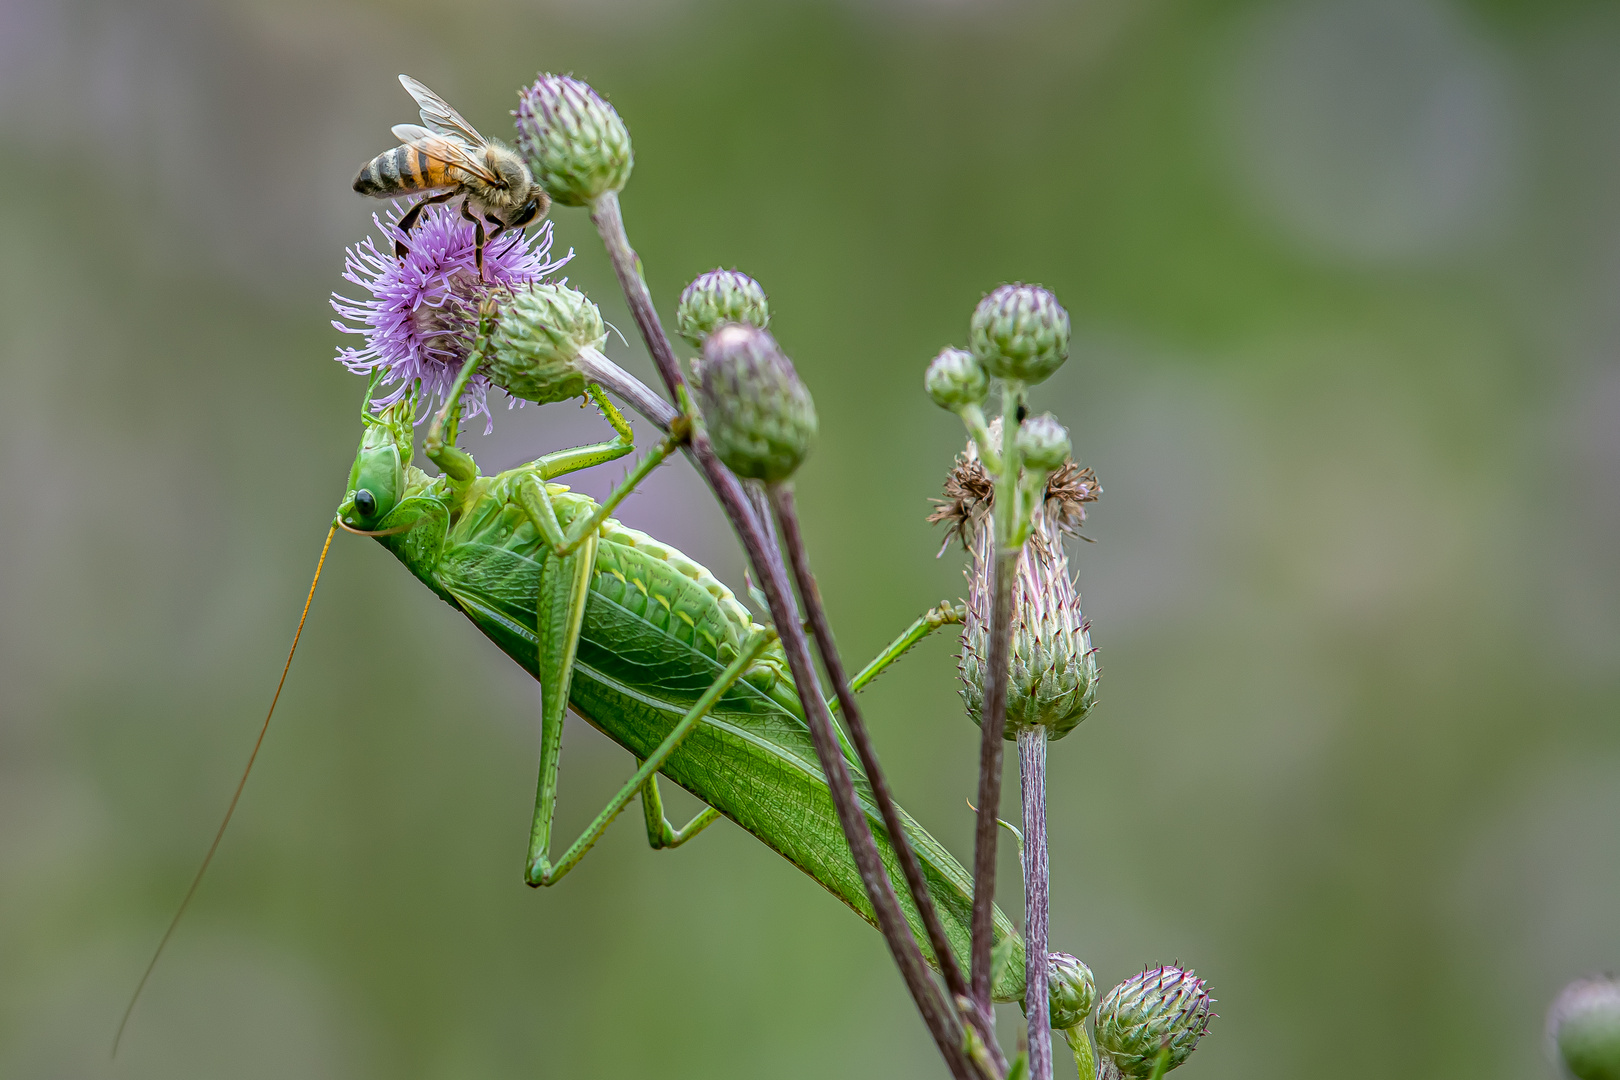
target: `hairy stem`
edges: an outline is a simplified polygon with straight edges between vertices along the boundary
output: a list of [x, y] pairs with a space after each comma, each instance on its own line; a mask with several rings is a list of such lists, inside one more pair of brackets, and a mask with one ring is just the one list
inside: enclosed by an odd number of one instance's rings
[[1024, 388], [1011, 382], [1003, 384], [1002, 443], [994, 496], [995, 556], [992, 612], [987, 667], [984, 677], [984, 705], [980, 719], [981, 749], [974, 865], [974, 900], [972, 916], [971, 976], [974, 1001], [986, 1022], [992, 1022], [990, 966], [993, 934], [993, 912], [998, 832], [997, 821], [1001, 790], [1013, 585], [1020, 547], [1013, 541], [1016, 530], [1016, 487], [1020, 464], [1016, 439]]
[[[695, 429], [686, 450], [716, 495], [743, 545], [765, 594], [796, 686], [799, 690], [813, 740], [838, 816], [882, 933], [922, 1017], [956, 1080], [974, 1080], [981, 1075], [965, 1054], [961, 1029], [954, 1012], [946, 1007], [899, 906], [853, 786], [831, 717], [821, 692], [780, 553], [766, 542], [766, 533], [739, 480], [719, 460], [701, 427]], [[610, 191], [591, 205], [591, 218], [602, 239], [637, 326], [670, 395], [683, 411], [690, 411], [690, 395], [671, 344], [659, 320], [637, 258], [628, 241], [616, 195]]]
[[1023, 873], [1025, 890], [1026, 1008], [1032, 1080], [1052, 1080], [1053, 1067], [1048, 992], [1048, 950], [1049, 873], [1046, 828], [1045, 783], [1047, 736], [1045, 727], [1033, 726], [1020, 731], [1018, 737], [1023, 815]]
[[[935, 908], [921, 866], [913, 848], [846, 675], [808, 559], [791, 484], [778, 484], [768, 488], [790, 563], [821, 656], [871, 788], [951, 1000], [967, 996], [968, 987]], [[994, 1039], [986, 1039], [986, 1046], [1000, 1069], [1006, 1068]]]

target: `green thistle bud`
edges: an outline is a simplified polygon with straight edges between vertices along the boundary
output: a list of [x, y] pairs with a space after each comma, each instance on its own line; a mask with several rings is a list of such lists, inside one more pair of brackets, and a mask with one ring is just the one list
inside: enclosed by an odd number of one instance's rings
[[1548, 1046], [1570, 1075], [1580, 1080], [1620, 1080], [1620, 981], [1609, 976], [1575, 981], [1565, 988], [1548, 1012], [1547, 1026]]
[[768, 297], [757, 281], [740, 272], [717, 269], [701, 275], [688, 284], [681, 294], [676, 315], [677, 331], [695, 347], [701, 348], [705, 339], [719, 326], [729, 323], [738, 323], [765, 330], [769, 323]]
[[582, 293], [561, 284], [537, 283], [518, 287], [500, 300], [497, 322], [488, 347], [488, 358], [482, 370], [489, 380], [514, 397], [537, 403], [560, 401], [582, 395], [586, 381], [578, 360], [583, 350], [599, 350], [607, 334], [597, 306]]
[[572, 206], [587, 206], [603, 194], [623, 190], [634, 164], [629, 132], [616, 111], [587, 84], [571, 77], [542, 73], [533, 85], [520, 92], [520, 103], [514, 113], [518, 134], [517, 144], [535, 178], [557, 203]]
[[1084, 1022], [1090, 1012], [1096, 997], [1094, 977], [1088, 966], [1071, 954], [1053, 951], [1049, 956], [1049, 987], [1051, 1027], [1055, 1030], [1067, 1030]]
[[1048, 474], [1060, 468], [1069, 455], [1071, 447], [1067, 429], [1048, 412], [1028, 419], [1018, 429], [1016, 442], [1025, 466], [1029, 471]]
[[732, 323], [713, 332], [705, 341], [699, 397], [704, 420], [718, 456], [737, 476], [775, 483], [789, 478], [806, 456], [818, 429], [812, 398], [772, 336], [763, 329]]
[[1169, 1050], [1167, 1071], [1185, 1062], [1208, 1029], [1209, 1021], [1214, 1018], [1206, 983], [1189, 970], [1164, 966], [1147, 970], [1115, 986], [1101, 1001], [1095, 1026], [1098, 1047], [1125, 1078], [1149, 1078], [1161, 1051]]
[[983, 368], [967, 350], [948, 347], [940, 352], [930, 364], [925, 375], [925, 388], [936, 404], [949, 411], [958, 412], [970, 406], [982, 405], [988, 396], [989, 380]]
[[1031, 385], [1041, 382], [1054, 373], [1067, 357], [1070, 332], [1069, 315], [1050, 291], [1033, 285], [1009, 284], [1000, 286], [983, 299], [975, 309], [970, 325], [970, 350], [991, 376], [1019, 381]]

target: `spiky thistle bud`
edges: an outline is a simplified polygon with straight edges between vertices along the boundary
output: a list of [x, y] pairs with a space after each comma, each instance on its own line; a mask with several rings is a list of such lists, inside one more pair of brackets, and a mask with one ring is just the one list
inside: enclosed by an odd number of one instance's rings
[[1098, 1046], [1124, 1078], [1145, 1078], [1151, 1075], [1161, 1052], [1168, 1051], [1168, 1071], [1184, 1063], [1207, 1032], [1210, 1020], [1214, 1018], [1206, 983], [1191, 971], [1168, 965], [1149, 969], [1118, 984], [1105, 995], [1099, 1007], [1095, 1028]]
[[705, 341], [699, 397], [703, 418], [719, 458], [738, 476], [774, 483], [790, 478], [809, 451], [818, 429], [813, 399], [768, 331], [740, 324], [729, 324], [713, 332]]
[[1094, 978], [1089, 967], [1073, 955], [1061, 952], [1051, 952], [1049, 956], [1050, 1015], [1052, 1028], [1058, 1030], [1070, 1029], [1083, 1022], [1088, 1016], [1095, 1001], [1096, 994]]
[[[1085, 517], [1084, 505], [1101, 494], [1094, 474], [1069, 461], [1045, 479], [1033, 530], [1020, 553], [1014, 585], [1005, 737], [1010, 741], [1031, 726], [1044, 726], [1049, 739], [1061, 738], [1081, 722], [1095, 703], [1099, 672], [1085, 619], [1063, 547], [1064, 536], [1076, 534]], [[946, 543], [959, 536], [973, 555], [959, 667], [964, 703], [976, 723], [982, 716], [992, 616], [995, 545], [991, 510], [994, 503], [994, 483], [970, 444], [970, 452], [960, 456], [945, 486], [946, 497], [928, 520], [949, 525]], [[990, 425], [989, 434], [993, 444], [1000, 438], [998, 420]]]
[[517, 144], [535, 178], [557, 203], [572, 206], [586, 206], [605, 193], [621, 191], [631, 175], [633, 155], [628, 129], [616, 111], [586, 83], [568, 76], [542, 73], [533, 85], [519, 92], [519, 106], [514, 112], [518, 134]]
[[747, 275], [734, 270], [716, 269], [700, 275], [685, 287], [680, 297], [676, 315], [678, 333], [695, 347], [701, 348], [705, 339], [719, 326], [729, 323], [738, 323], [765, 330], [769, 323], [769, 308], [766, 294], [758, 282]]
[[492, 384], [500, 387], [513, 397], [537, 403], [560, 401], [582, 395], [586, 381], [578, 360], [585, 349], [598, 350], [605, 340], [606, 332], [598, 307], [581, 292], [560, 284], [541, 283], [515, 288], [499, 299], [497, 320], [489, 344], [487, 360], [482, 369]]
[[933, 401], [942, 408], [954, 412], [959, 412], [968, 407], [982, 405], [988, 395], [990, 380], [981, 366], [967, 350], [948, 347], [940, 352], [930, 364], [925, 375], [925, 386]]
[[1033, 472], [1048, 474], [1060, 468], [1068, 457], [1071, 447], [1067, 429], [1048, 412], [1026, 420], [1018, 429], [1016, 440], [1025, 468]]
[[1565, 988], [1548, 1012], [1547, 1035], [1550, 1052], [1576, 1080], [1620, 1080], [1620, 979], [1602, 976], [1575, 981]]
[[1051, 292], [1038, 286], [1007, 283], [995, 289], [977, 305], [970, 323], [969, 345], [973, 354], [991, 376], [1033, 385], [1047, 379], [1067, 358], [1070, 333], [1070, 317]]

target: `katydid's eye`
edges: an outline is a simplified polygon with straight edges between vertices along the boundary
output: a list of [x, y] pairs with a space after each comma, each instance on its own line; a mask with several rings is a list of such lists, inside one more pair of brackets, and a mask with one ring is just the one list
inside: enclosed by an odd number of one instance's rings
[[369, 490], [361, 489], [354, 496], [354, 506], [363, 516], [370, 517], [375, 513], [376, 507], [375, 498]]

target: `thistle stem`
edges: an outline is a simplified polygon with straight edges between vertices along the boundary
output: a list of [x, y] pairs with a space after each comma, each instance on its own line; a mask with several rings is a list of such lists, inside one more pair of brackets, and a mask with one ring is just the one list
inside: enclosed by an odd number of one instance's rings
[[1053, 1067], [1048, 992], [1049, 973], [1048, 942], [1049, 874], [1046, 828], [1045, 783], [1047, 736], [1046, 727], [1031, 726], [1020, 731], [1018, 736], [1023, 814], [1023, 873], [1025, 890], [1026, 1008], [1032, 1080], [1052, 1080]]
[[[967, 996], [967, 985], [933, 903], [922, 868], [907, 835], [905, 824], [880, 766], [872, 740], [846, 676], [814, 576], [811, 572], [791, 484], [776, 484], [768, 490], [801, 599], [808, 614], [813, 635], [859, 757], [936, 960], [951, 1000]], [[999, 1068], [1005, 1069], [998, 1046], [990, 1039], [985, 1044]]]
[[1016, 530], [1015, 495], [1020, 463], [1016, 439], [1024, 388], [1008, 381], [1002, 387], [1003, 417], [1000, 469], [995, 482], [995, 556], [992, 614], [981, 726], [981, 749], [975, 845], [971, 956], [972, 995], [985, 1024], [993, 1023], [990, 967], [992, 946], [998, 812], [1001, 790], [1013, 588], [1019, 549], [1014, 540]]
[[[792, 676], [799, 691], [817, 755], [828, 782], [830, 794], [878, 924], [923, 1020], [956, 1080], [974, 1080], [983, 1075], [967, 1057], [958, 1019], [944, 1002], [904, 918], [877, 851], [866, 817], [856, 799], [853, 783], [816, 675], [779, 550], [766, 542], [766, 533], [739, 480], [718, 460], [705, 432], [698, 426], [685, 450], [711, 487], [744, 546], [768, 603]], [[658, 318], [636, 256], [629, 243], [616, 194], [609, 191], [591, 204], [591, 218], [601, 237], [637, 326], [670, 396], [684, 412], [691, 412], [689, 391], [670, 342]]]

